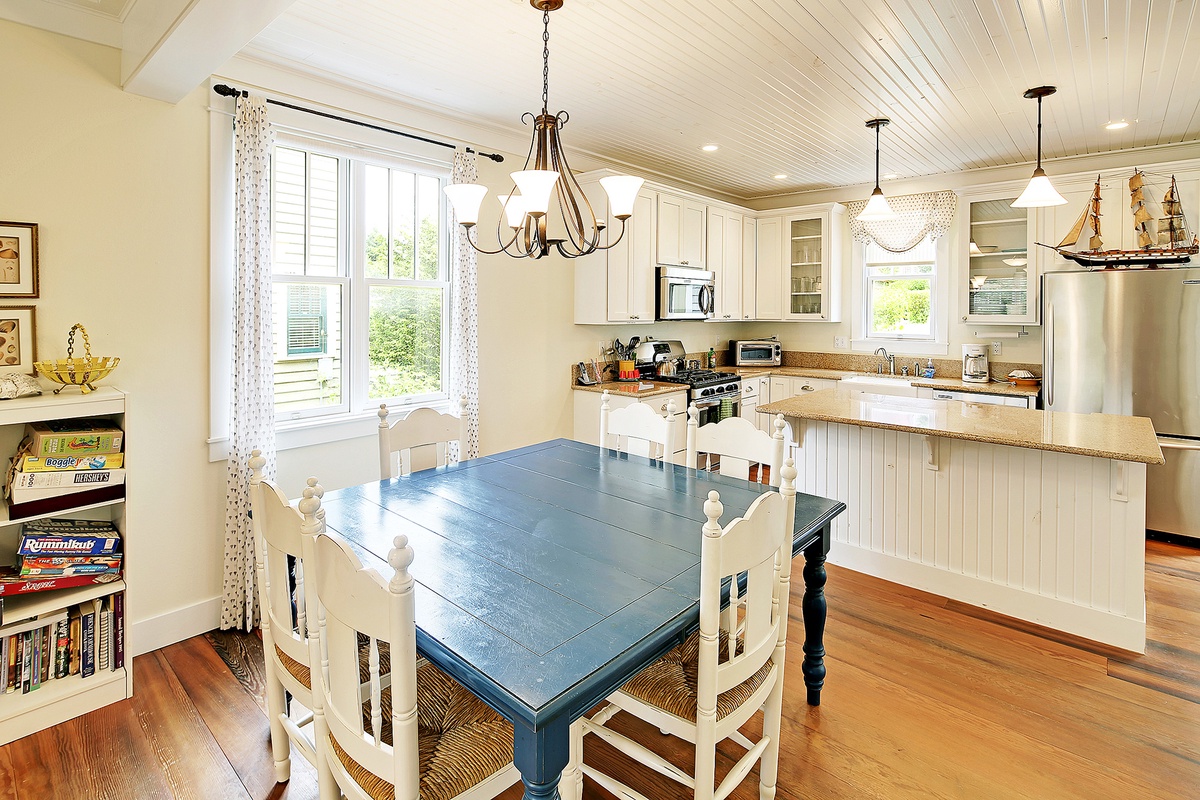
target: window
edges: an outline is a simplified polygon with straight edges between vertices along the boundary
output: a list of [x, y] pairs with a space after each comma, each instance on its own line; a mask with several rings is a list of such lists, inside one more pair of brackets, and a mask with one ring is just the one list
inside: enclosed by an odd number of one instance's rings
[[891, 253], [873, 242], [862, 247], [864, 284], [863, 293], [863, 327], [867, 339], [887, 339], [921, 341], [935, 341], [938, 335], [935, 306], [937, 270], [937, 251], [935, 240], [926, 239], [910, 250], [902, 253]]
[[279, 421], [362, 413], [379, 405], [434, 402], [445, 398], [449, 300], [447, 224], [442, 191], [447, 179], [446, 169], [375, 156], [365, 157], [289, 139], [275, 146], [272, 163], [273, 324], [275, 361], [275, 409]]

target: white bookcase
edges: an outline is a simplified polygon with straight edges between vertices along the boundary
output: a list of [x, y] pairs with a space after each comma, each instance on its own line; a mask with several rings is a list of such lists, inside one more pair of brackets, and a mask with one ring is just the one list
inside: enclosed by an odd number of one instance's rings
[[[132, 696], [133, 688], [132, 651], [128, 643], [130, 604], [126, 593], [124, 667], [113, 670], [98, 670], [86, 679], [76, 675], [47, 681], [31, 692], [0, 693], [0, 745]], [[126, 592], [126, 572], [130, 544], [125, 494], [118, 499], [75, 506], [35, 516], [12, 518], [6, 503], [0, 503], [0, 561], [9, 562], [16, 550], [22, 521], [47, 517], [72, 517], [111, 520], [121, 533], [124, 557], [122, 579], [108, 583], [19, 595], [3, 595], [2, 637], [6, 628], [16, 628], [20, 621], [60, 611], [93, 599]], [[19, 446], [26, 422], [92, 417], [108, 418], [124, 431], [128, 446], [127, 395], [113, 387], [101, 387], [86, 396], [71, 387], [58, 396], [51, 394], [0, 401], [0, 465], [5, 467]], [[5, 682], [8, 666], [4, 664]]]

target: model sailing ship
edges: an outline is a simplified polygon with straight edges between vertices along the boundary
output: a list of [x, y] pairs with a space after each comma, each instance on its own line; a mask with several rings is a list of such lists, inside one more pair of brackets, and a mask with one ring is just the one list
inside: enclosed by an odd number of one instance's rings
[[[1146, 189], [1143, 172], [1136, 169], [1129, 182], [1134, 228], [1137, 234], [1138, 250], [1102, 250], [1100, 215], [1101, 192], [1099, 175], [1095, 184], [1092, 196], [1083, 212], [1064, 239], [1056, 246], [1038, 244], [1056, 251], [1063, 257], [1090, 268], [1098, 267], [1103, 268], [1144, 264], [1152, 267], [1188, 262], [1191, 256], [1200, 251], [1200, 241], [1191, 231], [1184, 216], [1175, 179], [1172, 175], [1170, 186], [1162, 201], [1162, 217], [1156, 220], [1147, 208], [1144, 194]], [[1093, 232], [1088, 241], [1088, 250], [1076, 251], [1065, 249], [1076, 245], [1086, 227], [1090, 227]]]

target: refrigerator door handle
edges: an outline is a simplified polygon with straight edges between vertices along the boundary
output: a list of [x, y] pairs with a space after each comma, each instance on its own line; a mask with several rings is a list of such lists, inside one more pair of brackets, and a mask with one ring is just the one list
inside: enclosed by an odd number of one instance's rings
[[1165, 450], [1177, 450], [1200, 451], [1200, 441], [1167, 438], [1160, 436], [1158, 439], [1159, 447]]
[[1053, 405], [1053, 389], [1054, 385], [1053, 374], [1054, 326], [1054, 313], [1053, 304], [1047, 300], [1046, 308], [1045, 329], [1044, 360], [1044, 365], [1043, 369], [1045, 393], [1045, 406], [1048, 411]]

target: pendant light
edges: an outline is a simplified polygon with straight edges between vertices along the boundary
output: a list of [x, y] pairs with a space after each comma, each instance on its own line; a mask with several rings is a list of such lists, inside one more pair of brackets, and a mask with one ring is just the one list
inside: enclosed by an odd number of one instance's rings
[[1027, 99], [1036, 99], [1038, 104], [1037, 121], [1037, 164], [1031, 180], [1022, 194], [1011, 206], [1017, 208], [1046, 207], [1064, 204], [1068, 201], [1055, 190], [1041, 165], [1042, 99], [1056, 92], [1056, 86], [1042, 86], [1029, 89], [1022, 95]]
[[880, 166], [879, 161], [879, 132], [882, 127], [890, 123], [890, 119], [882, 118], [866, 121], [866, 127], [875, 129], [876, 143], [875, 153], [876, 157], [875, 170], [876, 178], [874, 190], [866, 206], [856, 219], [860, 221], [879, 221], [892, 219], [897, 216], [890, 207], [879, 185]]
[[[621, 222], [621, 231], [607, 245], [600, 244], [606, 221], [597, 218], [588, 199], [569, 168], [558, 132], [570, 118], [565, 110], [553, 116], [548, 111], [549, 52], [549, 13], [562, 7], [564, 0], [530, 0], [530, 5], [543, 12], [543, 76], [542, 109], [539, 115], [527, 113], [521, 119], [531, 118], [535, 127], [524, 170], [512, 173], [515, 188], [508, 194], [499, 196], [504, 212], [497, 226], [498, 250], [486, 250], [470, 237], [470, 231], [478, 221], [479, 208], [487, 189], [476, 184], [454, 184], [444, 188], [459, 221], [467, 231], [467, 239], [473, 248], [484, 254], [504, 253], [515, 258], [540, 258], [555, 250], [564, 257], [573, 258], [613, 247], [621, 238], [644, 179], [631, 176], [608, 176], [599, 181], [607, 195], [610, 214]], [[548, 232], [550, 222], [557, 228], [561, 222], [562, 236], [551, 237]], [[556, 198], [557, 210], [551, 207]]]

